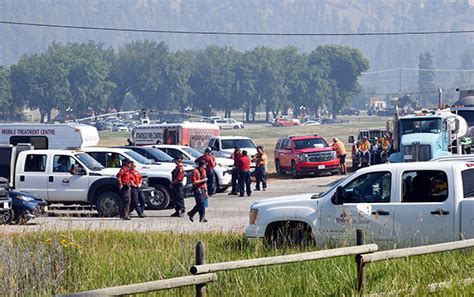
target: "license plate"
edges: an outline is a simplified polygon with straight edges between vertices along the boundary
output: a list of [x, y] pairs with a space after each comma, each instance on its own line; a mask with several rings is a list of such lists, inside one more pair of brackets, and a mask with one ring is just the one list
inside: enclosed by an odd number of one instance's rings
[[3, 204], [3, 208], [5, 209], [9, 209], [9, 204], [10, 203], [6, 202], [4, 203]]
[[44, 212], [47, 212], [48, 210], [48, 206], [44, 206], [43, 208]]
[[318, 169], [324, 169], [327, 167], [324, 165], [318, 165]]
[[411, 155], [405, 155], [404, 158], [405, 160], [409, 160], [413, 159], [413, 156]]

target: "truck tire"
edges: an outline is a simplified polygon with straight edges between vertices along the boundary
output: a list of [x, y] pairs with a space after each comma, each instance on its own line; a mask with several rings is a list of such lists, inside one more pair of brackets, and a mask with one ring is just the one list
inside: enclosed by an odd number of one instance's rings
[[0, 213], [0, 225], [3, 224], [11, 224], [14, 218], [14, 213], [13, 209], [10, 209], [4, 212]]
[[240, 129], [240, 126], [236, 125], [232, 128], [235, 129]]
[[122, 208], [122, 202], [120, 197], [117, 193], [109, 191], [101, 193], [98, 197], [96, 201], [96, 208], [100, 216], [105, 217], [115, 217], [119, 215]]
[[300, 247], [307, 246], [314, 243], [314, 239], [312, 234], [311, 229], [306, 223], [298, 222], [294, 222], [288, 221], [286, 222], [277, 222], [269, 226], [265, 233], [265, 245], [273, 247], [282, 247], [295, 246]]
[[170, 203], [170, 196], [169, 191], [164, 185], [156, 184], [158, 185], [153, 185], [155, 188], [155, 195], [151, 197], [150, 198], [147, 202], [147, 208], [153, 210], [159, 210], [166, 209]]
[[281, 169], [281, 165], [279, 160], [277, 158], [275, 161], [276, 173], [279, 175], [284, 175], [284, 171]]

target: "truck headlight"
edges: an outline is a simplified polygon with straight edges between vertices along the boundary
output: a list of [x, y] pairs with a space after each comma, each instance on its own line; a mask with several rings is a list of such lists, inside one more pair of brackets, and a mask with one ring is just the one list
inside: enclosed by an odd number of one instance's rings
[[258, 215], [258, 209], [251, 209], [249, 215], [249, 224], [256, 224], [257, 219]]
[[308, 155], [306, 154], [302, 154], [298, 155], [298, 158], [303, 162], [307, 162], [308, 160]]
[[34, 199], [23, 195], [17, 195], [16, 198], [26, 202], [30, 202], [35, 200]]

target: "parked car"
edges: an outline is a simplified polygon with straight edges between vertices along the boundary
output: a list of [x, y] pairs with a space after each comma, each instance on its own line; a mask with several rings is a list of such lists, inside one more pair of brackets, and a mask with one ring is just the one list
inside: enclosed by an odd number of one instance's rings
[[292, 117], [286, 116], [283, 116], [275, 118], [272, 124], [274, 126], [281, 127], [296, 126], [300, 125], [300, 121], [297, 119], [293, 119]]
[[338, 124], [344, 123], [348, 123], [351, 121], [343, 120], [327, 118], [323, 118], [325, 119], [321, 119], [321, 124], [325, 125]]
[[304, 122], [303, 125], [307, 126], [320, 125], [321, 125], [321, 122], [320, 121], [312, 120], [308, 120]]
[[10, 191], [10, 197], [12, 201], [12, 207], [7, 218], [5, 213], [4, 216], [4, 220], [8, 223], [18, 223], [23, 224], [39, 215], [45, 214], [48, 209], [47, 202], [43, 199], [37, 195], [32, 193], [19, 191]]
[[128, 128], [127, 124], [121, 123], [117, 123], [112, 126], [112, 131], [115, 132], [129, 132], [129, 128]]
[[290, 171], [293, 177], [298, 177], [304, 174], [308, 174], [312, 173], [317, 174], [328, 171], [334, 174], [339, 173], [339, 168], [340, 162], [335, 152], [325, 139], [317, 134], [293, 136], [291, 136], [279, 139], [276, 144], [274, 153], [275, 161], [275, 166], [278, 174], [283, 175], [286, 171]]
[[239, 122], [231, 118], [226, 118], [222, 119], [214, 120], [214, 124], [215, 124], [219, 125], [220, 129], [243, 129], [244, 127], [244, 126], [243, 122]]
[[0, 177], [0, 224], [5, 224], [10, 222], [11, 220], [11, 213], [12, 203], [10, 198], [9, 197], [9, 183], [7, 179], [2, 177]]
[[347, 107], [347, 108], [342, 109], [340, 114], [343, 115], [354, 116], [358, 116], [360, 115], [360, 111], [358, 109], [351, 107]]

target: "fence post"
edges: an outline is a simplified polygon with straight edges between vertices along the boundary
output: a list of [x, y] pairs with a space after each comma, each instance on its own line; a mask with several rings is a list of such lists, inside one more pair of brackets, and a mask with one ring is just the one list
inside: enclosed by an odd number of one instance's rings
[[[201, 240], [199, 241], [196, 246], [195, 255], [195, 265], [199, 265], [206, 264], [205, 247]], [[205, 283], [203, 284], [197, 284], [195, 287], [196, 293], [196, 297], [202, 297], [206, 296], [206, 285]]]
[[[357, 268], [357, 280], [358, 278], [357, 287], [357, 291], [358, 291], [360, 295], [362, 295], [364, 288], [364, 284], [365, 280], [364, 271], [365, 265], [362, 259], [361, 254], [359, 254], [355, 256], [355, 257]], [[356, 245], [359, 246], [364, 244], [364, 233], [362, 229], [357, 229], [356, 232]]]

